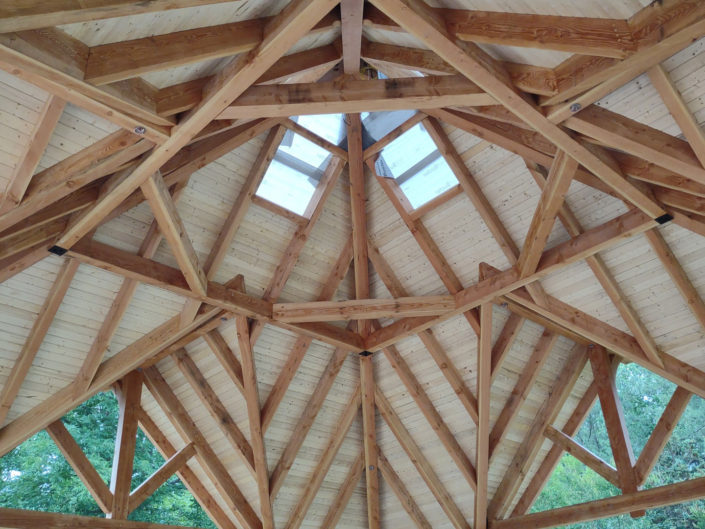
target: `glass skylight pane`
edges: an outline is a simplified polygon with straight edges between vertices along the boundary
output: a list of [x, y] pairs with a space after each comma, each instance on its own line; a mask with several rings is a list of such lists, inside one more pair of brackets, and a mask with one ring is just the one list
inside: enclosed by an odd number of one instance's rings
[[421, 122], [393, 141], [386, 147], [382, 150], [382, 156], [386, 165], [394, 178], [398, 178], [437, 149], [435, 144], [423, 127]]
[[300, 215], [304, 213], [313, 195], [316, 185], [310, 177], [290, 167], [279, 162], [275, 158], [270, 165], [256, 193], [257, 195]]
[[458, 182], [452, 171], [443, 158], [439, 157], [411, 177], [400, 185], [401, 189], [407, 197], [413, 208], [417, 208], [458, 184]]
[[416, 114], [416, 110], [404, 110], [400, 111], [394, 111], [366, 113], [361, 114], [362, 123], [367, 135], [373, 140], [377, 141]]
[[291, 134], [290, 144], [286, 146], [283, 141], [277, 151], [281, 151], [294, 157], [315, 169], [322, 170], [331, 156], [330, 152], [297, 134]]
[[324, 115], [308, 115], [298, 116], [296, 120], [298, 124], [306, 128], [317, 135], [336, 145], [340, 143], [345, 136], [345, 128], [342, 114], [328, 114]]

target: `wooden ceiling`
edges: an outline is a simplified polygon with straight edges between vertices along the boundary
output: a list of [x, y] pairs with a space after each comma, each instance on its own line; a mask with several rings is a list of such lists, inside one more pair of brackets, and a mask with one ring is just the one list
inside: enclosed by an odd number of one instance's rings
[[[220, 529], [434, 527], [461, 529], [553, 527], [705, 497], [705, 478], [640, 490], [692, 395], [705, 398], [705, 140], [705, 4], [697, 0], [502, 1], [335, 0], [10, 1], [0, 7], [0, 321], [0, 455], [46, 428], [106, 515], [105, 521], [0, 508], [0, 527], [165, 527], [127, 521], [127, 515], [176, 472]], [[375, 161], [386, 146], [421, 122], [459, 183], [418, 208], [413, 207], [396, 181], [376, 174]], [[287, 130], [297, 132], [332, 155], [302, 215], [255, 194]], [[619, 362], [636, 362], [679, 386], [644, 450], [635, 458], [613, 381]], [[117, 392], [121, 413], [112, 481], [104, 484], [61, 421], [63, 414], [105, 389]], [[621, 496], [541, 513], [527, 514], [565, 451], [621, 489]], [[572, 439], [597, 399], [605, 415], [615, 466], [600, 459]], [[139, 426], [167, 459], [161, 470], [138, 488], [131, 481], [135, 434]], [[371, 145], [364, 145], [360, 112], [416, 109], [420, 112]], [[299, 115], [345, 113], [347, 143], [335, 145], [289, 118]]]

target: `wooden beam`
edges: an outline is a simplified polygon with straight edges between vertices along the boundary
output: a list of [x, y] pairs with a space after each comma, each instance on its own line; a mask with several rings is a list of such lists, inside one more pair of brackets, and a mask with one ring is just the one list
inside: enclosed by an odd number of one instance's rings
[[389, 486], [397, 497], [400, 503], [418, 529], [431, 529], [432, 527], [421, 510], [416, 503], [403, 481], [379, 449], [378, 456], [378, 462], [380, 471], [385, 481]]
[[388, 317], [394, 318], [408, 316], [438, 315], [455, 308], [455, 298], [451, 295], [377, 299], [365, 299], [363, 294], [363, 299], [344, 301], [323, 301], [292, 303], [275, 303], [272, 307], [272, 318], [278, 321], [290, 323], [320, 321], [333, 321], [366, 320]]
[[[547, 426], [552, 423], [567, 399], [587, 362], [587, 358], [584, 346], [576, 346], [567, 359], [557, 378], [549, 396], [537, 414], [528, 432], [515, 453], [513, 458], [488, 507], [488, 518], [495, 520], [501, 518], [507, 510], [512, 500], [526, 477], [543, 442], [543, 434]], [[494, 526], [493, 522], [490, 527]]]
[[548, 425], [545, 432], [545, 436], [564, 451], [570, 454], [616, 487], [620, 486], [619, 477], [616, 470], [601, 458], [581, 445], [572, 438], [564, 433]]
[[[101, 85], [139, 76], [155, 71], [178, 67], [197, 62], [232, 56], [249, 52], [259, 45], [266, 27], [274, 17], [265, 17], [204, 27], [130, 40], [99, 45], [90, 48], [85, 73], [85, 80], [95, 85]], [[311, 37], [340, 26], [340, 21], [332, 14], [324, 17], [311, 31]]]
[[21, 201], [33, 175], [50, 140], [54, 130], [64, 110], [65, 102], [61, 99], [50, 95], [40, 111], [29, 142], [26, 147], [13, 171], [3, 196], [0, 200], [0, 214], [18, 205]]
[[206, 294], [207, 282], [206, 275], [199, 262], [198, 257], [179, 214], [175, 204], [163, 179], [159, 173], [154, 173], [142, 184], [141, 188], [149, 203], [164, 237], [168, 243], [177, 262], [190, 288], [195, 292], [202, 295]]
[[180, 318], [176, 315], [103, 362], [98, 369], [91, 385], [82, 392], [78, 391], [79, 383], [75, 381], [57, 391], [54, 395], [8, 424], [0, 430], [0, 455], [3, 455], [49, 424], [57, 420], [79, 404], [99, 392], [104, 390], [131, 371], [140, 367], [144, 362], [171, 345], [182, 340], [188, 342], [193, 334], [197, 335], [200, 327], [209, 323], [215, 318], [223, 315], [221, 310], [211, 308], [198, 315], [194, 322], [184, 327], [180, 325]]
[[148, 498], [173, 475], [183, 467], [196, 452], [194, 445], [189, 443], [163, 463], [164, 464], [131, 492], [129, 499], [129, 512], [132, 512]]
[[116, 184], [114, 188], [99, 199], [93, 207], [80, 215], [72, 226], [57, 243], [60, 247], [69, 248], [95, 227], [106, 214], [112, 210], [186, 145], [252, 83], [318, 22], [335, 4], [334, 0], [294, 0], [269, 22], [264, 31], [264, 38], [252, 52], [235, 57], [215, 78], [201, 103], [184, 118], [169, 139], [157, 148], [127, 177]]
[[[129, 131], [144, 129], [143, 136], [154, 143], [160, 144], [167, 140], [173, 122], [161, 117], [133, 101], [128, 101], [123, 97], [100, 89], [82, 80], [81, 64], [78, 65], [79, 70], [75, 71], [76, 65], [66, 61], [66, 57], [84, 53], [85, 45], [58, 30], [49, 32], [51, 38], [44, 37], [45, 31], [23, 35], [12, 34], [0, 36], [0, 69], [34, 85], [65, 101], [76, 105]], [[57, 46], [56, 40], [63, 42]], [[51, 62], [47, 64], [43, 60]]]
[[582, 336], [584, 342], [600, 345], [628, 360], [636, 362], [655, 373], [699, 395], [705, 395], [705, 373], [665, 353], [661, 357], [663, 367], [648, 360], [645, 354], [634, 337], [599, 320], [574, 307], [549, 296], [549, 305], [545, 307], [540, 307], [531, 301], [527, 294], [518, 291], [505, 296], [513, 301], [544, 317], [553, 322]]
[[465, 479], [474, 491], [477, 486], [477, 474], [475, 468], [454, 436], [422, 386], [414, 375], [411, 369], [394, 345], [382, 350], [390, 364], [425, 417]]
[[60, 419], [47, 426], [46, 431], [52, 439], [74, 471], [98, 505], [101, 510], [106, 514], [111, 512], [113, 504], [113, 495], [109, 488], [98, 473], [95, 468], [85, 455], [81, 448], [70, 433], [66, 428]]
[[[256, 477], [255, 463], [251, 444], [240, 430], [225, 406], [195, 363], [185, 350], [181, 350], [173, 355], [177, 366], [208, 412], [218, 425], [221, 431], [252, 475]], [[217, 330], [210, 333], [218, 333]]]
[[354, 351], [363, 350], [362, 338], [354, 332], [324, 323], [312, 323], [290, 324], [273, 320], [269, 311], [272, 304], [216, 283], [209, 282], [206, 296], [198, 295], [190, 290], [179, 270], [140, 257], [94, 241], [81, 241], [69, 254], [79, 260], [124, 276], [154, 285], [176, 293], [222, 309], [249, 317], [265, 319], [268, 323], [319, 339], [327, 343]]
[[630, 512], [639, 509], [647, 509], [667, 506], [697, 499], [705, 495], [705, 477], [649, 489], [571, 506], [495, 521], [490, 525], [491, 529], [540, 529], [554, 527], [606, 518]]
[[419, 332], [465, 311], [513, 290], [565, 266], [594, 254], [626, 238], [653, 228], [657, 223], [636, 209], [585, 232], [572, 240], [558, 245], [545, 252], [539, 262], [539, 267], [534, 275], [520, 280], [515, 268], [511, 268], [499, 275], [488, 278], [462, 290], [456, 294], [457, 308], [441, 316], [429, 317], [403, 318], [373, 333], [365, 342], [366, 350], [378, 350], [405, 337]]
[[360, 387], [357, 386], [350, 398], [338, 422], [336, 430], [329, 440], [319, 460], [294, 509], [286, 525], [286, 529], [298, 529], [301, 525], [306, 514], [348, 432], [358, 412], [361, 402]]
[[292, 466], [298, 452], [312, 426], [314, 421], [344, 362], [347, 357], [347, 352], [342, 349], [336, 349], [328, 363], [302, 414], [299, 418], [286, 446], [270, 478], [270, 493], [273, 500], [283, 484], [285, 478]]
[[269, 486], [269, 475], [261, 419], [259, 394], [254, 356], [250, 340], [247, 318], [242, 315], [235, 318], [236, 323], [237, 337], [242, 364], [244, 395], [246, 404], [252, 449], [253, 453], [263, 526], [264, 529], [273, 529], [274, 525]]
[[564, 122], [567, 127], [611, 147], [631, 154], [705, 185], [705, 170], [689, 143], [621, 115], [599, 107], [591, 107], [571, 117]]
[[140, 408], [141, 402], [143, 379], [142, 374], [136, 370], [125, 376], [115, 390], [119, 406], [119, 416], [110, 484], [110, 490], [113, 495], [112, 511], [105, 516], [109, 518], [125, 520], [129, 513], [129, 500], [131, 488], [138, 425], [136, 411]]
[[[587, 263], [627, 325], [649, 359], [657, 365], [663, 366], [659, 349], [635, 310], [631, 305], [611, 272], [601, 257], [597, 254], [586, 258]], [[575, 215], [565, 201], [558, 214], [559, 219], [571, 237], [575, 237], [583, 232], [583, 228]], [[543, 173], [527, 162], [527, 167], [538, 185], [543, 188], [546, 181]]]
[[508, 85], [507, 79], [486, 56], [475, 47], [461, 46], [445, 27], [444, 23], [423, 3], [409, 4], [408, 0], [373, 0], [374, 4], [408, 31], [420, 39], [462, 74], [468, 77], [496, 100], [574, 159], [596, 175], [626, 199], [649, 214], [654, 219], [666, 213], [661, 207], [625, 180], [607, 164], [589, 151], [564, 131], [552, 123], [531, 103], [522, 98], [513, 87]]
[[261, 117], [285, 117], [302, 114], [359, 113], [365, 111], [379, 111], [434, 108], [446, 106], [473, 106], [494, 105], [496, 101], [480, 90], [476, 85], [460, 76], [442, 76], [438, 77], [416, 77], [400, 79], [361, 80], [347, 77], [336, 81], [310, 84], [263, 85], [252, 86], [219, 115], [219, 119], [237, 119]]
[[[133, 296], [139, 284], [135, 279], [125, 279], [111, 305], [82, 364], [79, 372], [76, 376], [77, 385], [77, 393], [80, 394], [88, 388], [119, 325], [131, 302]], [[138, 255], [151, 259], [156, 253], [162, 240], [162, 236], [158, 224], [154, 219], [138, 251]], [[172, 195], [173, 200], [177, 201], [185, 187], [185, 182], [175, 185]]]
[[26, 340], [0, 392], [0, 426], [4, 423], [40, 348], [69, 287], [78, 269], [80, 263], [73, 259], [67, 259], [60, 269], [34, 322]]
[[[340, 62], [341, 54], [336, 44], [331, 44], [288, 55], [280, 59], [261, 76], [257, 80], [255, 84], [278, 82], [287, 82], [290, 77], [298, 77], [301, 73], [309, 71], [317, 71], [322, 68], [330, 67], [331, 68]], [[214, 76], [209, 76], [165, 87], [157, 91], [155, 96], [157, 113], [162, 116], [169, 116], [190, 110], [198, 105], [202, 99], [204, 87], [212, 80]]]
[[143, 370], [146, 384], [151, 394], [173, 423], [175, 428], [187, 443], [193, 443], [197, 450], [197, 456], [218, 491], [238, 520], [242, 525], [250, 529], [262, 529], [262, 524], [242, 493], [233, 480], [221, 460], [213, 450], [188, 413], [155, 366]]
[[637, 49], [637, 44], [627, 21], [622, 19], [614, 19], [525, 14], [504, 12], [495, 12], [455, 9], [441, 9], [437, 11], [443, 16], [450, 31], [461, 40], [491, 44], [555, 50], [578, 54], [622, 58]]
[[[214, 523], [218, 529], [235, 529], [235, 526], [214, 498], [205, 487], [188, 465], [183, 465], [176, 473], [186, 487], [191, 493]], [[138, 413], [138, 422], [145, 435], [166, 460], [172, 457], [178, 452], [171, 443], [145, 411], [141, 408]]]
[[522, 251], [517, 263], [517, 267], [521, 278], [534, 273], [554, 225], [555, 221], [578, 165], [576, 160], [570, 157], [563, 151], [559, 151], [554, 160], [529, 228]]
[[480, 311], [481, 330], [477, 347], [477, 383], [478, 419], [476, 433], [476, 454], [477, 486], [474, 503], [474, 529], [487, 529], [487, 520], [489, 469], [490, 427], [491, 375], [492, 339], [492, 313], [493, 309], [491, 303], [481, 304]]
[[642, 450], [634, 466], [634, 471], [636, 475], [638, 485], [642, 485], [646, 481], [679, 421], [686, 409], [691, 398], [692, 394], [686, 390], [678, 386], [670, 399], [659, 420]]
[[649, 78], [653, 86], [655, 87], [692, 148], [701, 164], [705, 166], [705, 133], [689, 109], [681, 94], [675, 85], [667, 71], [661, 65], [657, 65], [648, 70]]
[[705, 11], [702, 5], [694, 1], [688, 0], [684, 2], [670, 2], [661, 9], [652, 9], [644, 10], [639, 30], [645, 43], [640, 50], [621, 61], [613, 61], [609, 59], [595, 68], [588, 68], [588, 74], [580, 74], [584, 64], [579, 64], [577, 73], [569, 68], [562, 74], [567, 80], [565, 88], [556, 95], [545, 100], [542, 104], [551, 105], [561, 103], [549, 111], [548, 116], [553, 123], [560, 123], [573, 114], [571, 107], [577, 104], [580, 108], [585, 109], [616, 89], [690, 45], [694, 41], [705, 35]]
[[34, 529], [38, 527], [49, 529], [64, 529], [70, 527], [74, 529], [198, 529], [191, 527], [157, 524], [151, 523], [99, 518], [92, 516], [78, 516], [63, 514], [23, 510], [0, 508], [0, 518], [7, 529]]
[[138, 0], [112, 0], [97, 2], [91, 5], [87, 5], [79, 0], [62, 0], [39, 5], [32, 0], [17, 0], [10, 5], [4, 6], [0, 16], [0, 33], [47, 27], [117, 17], [127, 16], [153, 12], [222, 3], [228, 0], [157, 0], [146, 4]]
[[341, 14], [343, 62], [344, 74], [359, 74], [360, 69], [361, 47], [363, 20], [363, 6], [364, 2], [361, 0], [341, 0]]
[[19, 204], [0, 213], [0, 231], [4, 231], [68, 196], [76, 190], [112, 173], [144, 153], [153, 146], [152, 142], [141, 140], [138, 136], [123, 130], [111, 134], [35, 175], [29, 185]]
[[345, 480], [339, 489], [338, 494], [331, 505], [321, 526], [324, 528], [332, 528], [336, 527], [354, 491], [356, 486], [360, 479], [364, 470], [364, 451], [361, 452], [351, 466], [350, 470], [347, 475]]
[[494, 424], [489, 435], [489, 455], [492, 456], [503, 439], [509, 426], [528, 396], [541, 369], [558, 339], [558, 335], [544, 331], [533, 350], [517, 381]]

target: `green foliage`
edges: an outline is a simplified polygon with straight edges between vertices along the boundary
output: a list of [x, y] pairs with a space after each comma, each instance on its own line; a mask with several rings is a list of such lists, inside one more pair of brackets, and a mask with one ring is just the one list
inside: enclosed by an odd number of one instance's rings
[[[635, 364], [620, 365], [616, 380], [618, 390], [635, 456], [639, 455], [672, 395], [675, 385]], [[697, 397], [693, 397], [646, 483], [644, 488], [649, 488], [705, 476], [705, 402]], [[532, 513], [617, 495], [619, 491], [612, 485], [566, 453], [561, 459], [549, 481], [532, 508]], [[568, 526], [575, 529], [705, 529], [705, 500], [650, 510], [644, 517], [633, 519], [628, 515]], [[581, 444], [610, 463], [614, 464], [604, 421], [599, 404], [595, 404], [575, 438]]]
[[[104, 515], [46, 432], [42, 431], [0, 459], [0, 507], [94, 516]], [[68, 414], [63, 419], [65, 425], [103, 479], [108, 483], [110, 479], [117, 427], [118, 411], [117, 401], [112, 393], [100, 393]], [[173, 476], [128, 517], [132, 520], [168, 524], [213, 528], [213, 524], [190, 493], [177, 477]], [[132, 483], [134, 488], [160, 467], [164, 460], [147, 438], [139, 430], [137, 440]]]

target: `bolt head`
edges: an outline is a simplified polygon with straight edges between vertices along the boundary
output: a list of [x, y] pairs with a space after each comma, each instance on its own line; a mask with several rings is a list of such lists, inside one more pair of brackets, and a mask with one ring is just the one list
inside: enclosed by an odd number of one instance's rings
[[369, 465], [369, 470], [372, 471], [375, 469], [374, 465]]
[[582, 105], [579, 103], [573, 103], [570, 107], [570, 111], [574, 113], [575, 113], [581, 110], [582, 109]]
[[142, 135], [146, 133], [146, 128], [143, 126], [138, 126], [134, 128], [134, 133], [140, 135]]

